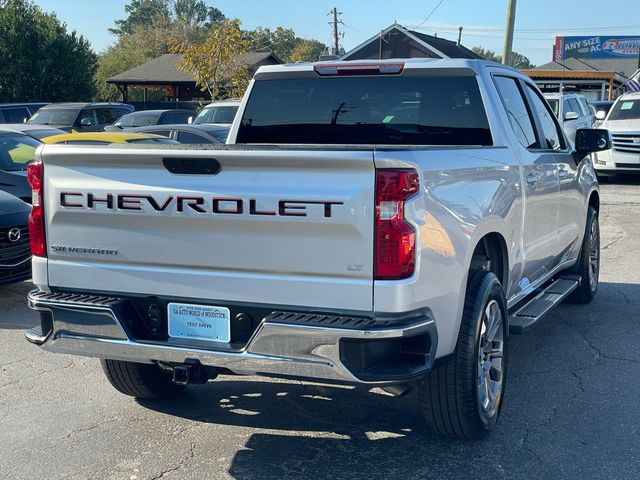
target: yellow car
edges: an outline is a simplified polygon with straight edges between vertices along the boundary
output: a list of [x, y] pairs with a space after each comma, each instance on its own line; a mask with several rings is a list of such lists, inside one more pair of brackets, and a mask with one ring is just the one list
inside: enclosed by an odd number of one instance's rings
[[177, 142], [166, 137], [153, 134], [130, 133], [124, 132], [75, 132], [73, 133], [56, 135], [44, 138], [42, 141], [47, 144], [96, 145], [105, 145], [114, 143], [121, 144], [176, 144]]

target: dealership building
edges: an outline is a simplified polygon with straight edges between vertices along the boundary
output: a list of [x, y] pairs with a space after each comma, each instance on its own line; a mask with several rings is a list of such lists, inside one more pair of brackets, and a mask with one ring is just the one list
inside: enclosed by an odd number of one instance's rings
[[553, 60], [546, 64], [525, 71], [538, 85], [545, 92], [554, 92], [571, 91], [584, 93], [590, 101], [613, 99], [624, 92], [624, 85], [640, 67], [640, 36], [562, 36], [557, 38], [553, 47]]

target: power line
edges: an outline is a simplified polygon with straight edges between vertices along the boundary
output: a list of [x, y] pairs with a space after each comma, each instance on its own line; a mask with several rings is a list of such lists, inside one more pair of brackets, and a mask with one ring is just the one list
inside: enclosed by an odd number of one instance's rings
[[443, 2], [445, 0], [440, 0], [438, 4], [434, 7], [425, 19], [416, 27], [414, 28], [418, 28], [420, 27], [430, 19], [433, 14], [439, 7]]

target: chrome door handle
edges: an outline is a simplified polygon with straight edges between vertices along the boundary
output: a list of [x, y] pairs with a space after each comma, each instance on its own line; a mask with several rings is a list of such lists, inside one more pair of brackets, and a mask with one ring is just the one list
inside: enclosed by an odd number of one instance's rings
[[526, 178], [526, 183], [531, 186], [532, 186], [540, 182], [542, 178], [542, 174], [538, 172], [534, 173], [529, 173]]

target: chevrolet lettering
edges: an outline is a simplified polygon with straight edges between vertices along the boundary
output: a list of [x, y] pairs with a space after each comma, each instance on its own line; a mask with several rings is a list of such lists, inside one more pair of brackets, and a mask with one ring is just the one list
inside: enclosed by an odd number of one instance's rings
[[240, 198], [189, 196], [169, 196], [159, 200], [150, 195], [122, 194], [107, 193], [98, 195], [92, 193], [60, 192], [60, 206], [66, 208], [86, 208], [90, 209], [105, 208], [110, 210], [133, 211], [143, 211], [149, 207], [157, 212], [173, 211], [180, 213], [190, 210], [199, 213], [228, 214], [243, 215], [241, 214], [271, 216], [307, 216], [307, 208], [311, 206], [319, 206], [325, 218], [331, 218], [333, 207], [345, 203], [340, 201], [316, 200], [277, 200], [271, 210], [265, 207], [258, 207], [258, 201], [252, 198], [247, 200]]

